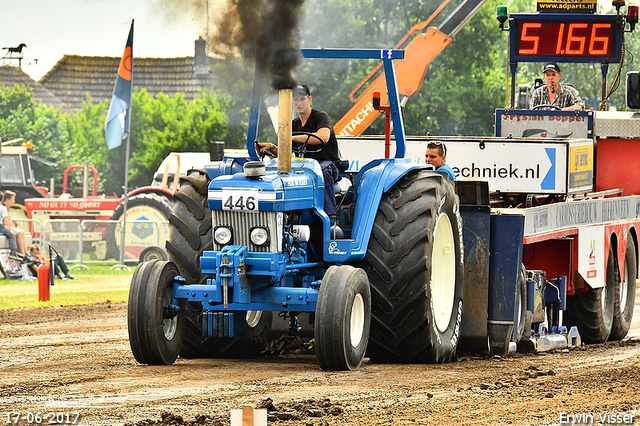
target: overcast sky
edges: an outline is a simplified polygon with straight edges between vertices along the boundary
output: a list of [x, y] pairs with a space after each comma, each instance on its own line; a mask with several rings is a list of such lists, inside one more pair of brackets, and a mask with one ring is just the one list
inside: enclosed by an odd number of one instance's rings
[[[194, 6], [201, 0], [0, 0], [2, 21], [0, 28], [0, 47], [14, 47], [24, 42], [27, 46], [23, 52], [22, 70], [37, 81], [65, 55], [102, 56], [122, 57], [131, 21], [135, 19], [133, 52], [135, 57], [173, 57], [194, 56], [194, 40], [205, 33], [204, 25], [206, 13]], [[17, 61], [12, 62], [2, 59], [0, 64], [18, 66]], [[5, 56], [8, 50], [1, 50], [0, 56]]]

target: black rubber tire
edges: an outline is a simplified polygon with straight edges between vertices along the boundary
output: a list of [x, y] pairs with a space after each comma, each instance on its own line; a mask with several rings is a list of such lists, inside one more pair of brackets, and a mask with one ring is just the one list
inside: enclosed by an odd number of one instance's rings
[[128, 307], [128, 327], [130, 347], [135, 358], [140, 364], [157, 365], [169, 365], [174, 363], [181, 349], [184, 324], [184, 317], [180, 309], [175, 316], [167, 319], [163, 318], [163, 312], [167, 312], [171, 299], [174, 279], [179, 273], [175, 264], [166, 261], [154, 260], [139, 265], [134, 272], [130, 289]]
[[322, 280], [318, 296], [314, 324], [315, 343], [317, 358], [322, 369], [332, 371], [357, 370], [361, 364], [366, 352], [369, 336], [371, 317], [371, 295], [367, 274], [361, 269], [346, 265], [338, 266], [333, 265], [327, 270]]
[[190, 282], [200, 283], [203, 279], [200, 268], [199, 260], [205, 250], [212, 250], [213, 246], [212, 242], [213, 235], [212, 231], [211, 212], [207, 203], [208, 187], [210, 180], [204, 171], [196, 170], [191, 170], [187, 175], [180, 177], [180, 185], [174, 196], [174, 204], [172, 213], [169, 217], [170, 227], [170, 234], [166, 246], [170, 259], [178, 265], [182, 275]]
[[[141, 193], [130, 197], [127, 202], [127, 211], [137, 207], [147, 206], [160, 212], [164, 220], [168, 221], [170, 217], [173, 207], [173, 202], [170, 198], [152, 193]], [[107, 227], [107, 259], [119, 259], [120, 248], [117, 242], [120, 236], [116, 234], [118, 228], [115, 223], [110, 223]], [[124, 202], [117, 206], [109, 220], [112, 221], [119, 221], [123, 215], [124, 209]]]
[[637, 266], [636, 249], [634, 240], [632, 236], [628, 234], [625, 254], [624, 271], [616, 287], [614, 312], [612, 330], [608, 340], [621, 340], [626, 336], [629, 330], [633, 317], [635, 302], [636, 288]]
[[[370, 339], [368, 353], [374, 362], [412, 363], [437, 363], [448, 362], [454, 357], [458, 343], [463, 310], [464, 280], [462, 233], [462, 220], [459, 213], [459, 200], [455, 194], [452, 181], [442, 174], [434, 171], [417, 170], [410, 172], [398, 181], [382, 198], [375, 220], [372, 234], [363, 266], [370, 280], [372, 295], [372, 315]], [[439, 273], [432, 265], [436, 222], [445, 215], [451, 227], [454, 263], [449, 265], [454, 273], [453, 281], [449, 280], [451, 299], [448, 325], [444, 327], [437, 327], [432, 294], [432, 283], [438, 296], [445, 287], [445, 280], [432, 280], [432, 273]]]
[[149, 246], [144, 249], [141, 253], [139, 257], [139, 262], [137, 263], [142, 263], [156, 259], [164, 261], [168, 260], [168, 255], [165, 249], [161, 247], [157, 246]]
[[[199, 260], [205, 250], [212, 250], [212, 219], [207, 200], [209, 179], [203, 170], [191, 170], [187, 175], [180, 178], [180, 187], [174, 196], [174, 207], [170, 219], [170, 237], [166, 245], [170, 260], [177, 264], [182, 276], [192, 283], [203, 283], [208, 278], [201, 273]], [[196, 303], [187, 303], [184, 308], [185, 318], [185, 326], [182, 349], [180, 356], [186, 358], [248, 358], [258, 356], [267, 345], [271, 331], [272, 313], [263, 311], [257, 324], [248, 325], [239, 336], [231, 338], [202, 337], [202, 306]]]
[[617, 286], [616, 262], [613, 247], [611, 243], [606, 269], [606, 287], [595, 289], [590, 289], [585, 292], [576, 292], [574, 296], [568, 298], [567, 303], [567, 318], [566, 325], [569, 327], [573, 325], [577, 326], [581, 336], [582, 341], [586, 343], [604, 343], [609, 337], [612, 329], [615, 303], [615, 290]]

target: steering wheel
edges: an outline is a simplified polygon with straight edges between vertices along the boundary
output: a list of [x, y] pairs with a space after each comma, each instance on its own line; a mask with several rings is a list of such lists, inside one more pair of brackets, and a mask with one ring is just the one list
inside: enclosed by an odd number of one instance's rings
[[541, 104], [536, 106], [535, 107], [534, 105], [533, 110], [535, 110], [543, 108], [551, 108], [555, 110], [561, 111], [563, 109], [555, 105], [545, 104]]
[[[326, 144], [324, 140], [318, 136], [312, 133], [306, 132], [293, 132], [291, 136], [306, 135], [307, 137], [304, 143], [299, 145], [294, 151], [298, 156], [302, 156], [306, 153], [316, 153], [320, 152], [324, 148]], [[318, 140], [321, 144], [320, 143], [320, 148], [312, 150], [308, 150], [307, 147], [310, 138], [314, 138]]]

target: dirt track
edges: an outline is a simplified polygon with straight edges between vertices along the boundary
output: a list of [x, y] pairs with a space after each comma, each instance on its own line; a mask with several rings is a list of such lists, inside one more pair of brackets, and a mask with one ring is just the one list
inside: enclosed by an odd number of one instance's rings
[[[631, 419], [640, 425], [640, 291], [630, 340], [545, 354], [520, 354], [506, 358], [462, 355], [457, 362], [443, 365], [391, 365], [371, 364], [367, 359], [358, 372], [323, 372], [312, 355], [267, 356], [256, 360], [178, 360], [174, 366], [153, 367], [137, 365], [129, 349], [126, 325], [126, 303], [69, 307], [0, 310], [0, 424], [16, 420], [15, 412], [21, 413], [24, 425], [29, 418], [36, 424], [58, 419], [75, 418], [74, 413], [80, 413], [79, 425], [169, 424], [180, 415], [186, 423], [229, 425], [229, 410], [246, 405], [269, 407], [269, 425], [529, 425], [558, 424], [577, 415], [593, 415], [593, 424], [601, 424], [600, 416], [612, 415], [614, 420]], [[44, 418], [36, 423], [35, 413], [41, 413]]]

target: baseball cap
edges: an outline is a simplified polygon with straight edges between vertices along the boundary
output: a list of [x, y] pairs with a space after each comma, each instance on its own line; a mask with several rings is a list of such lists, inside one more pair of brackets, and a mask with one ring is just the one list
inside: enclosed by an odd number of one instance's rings
[[293, 89], [293, 93], [296, 94], [301, 94], [306, 96], [310, 96], [310, 91], [308, 86], [304, 84], [299, 84]]
[[547, 70], [551, 70], [557, 72], [557, 73], [561, 73], [560, 68], [557, 63], [553, 62], [548, 62], [550, 63], [546, 63], [543, 69], [543, 73], [547, 71]]

